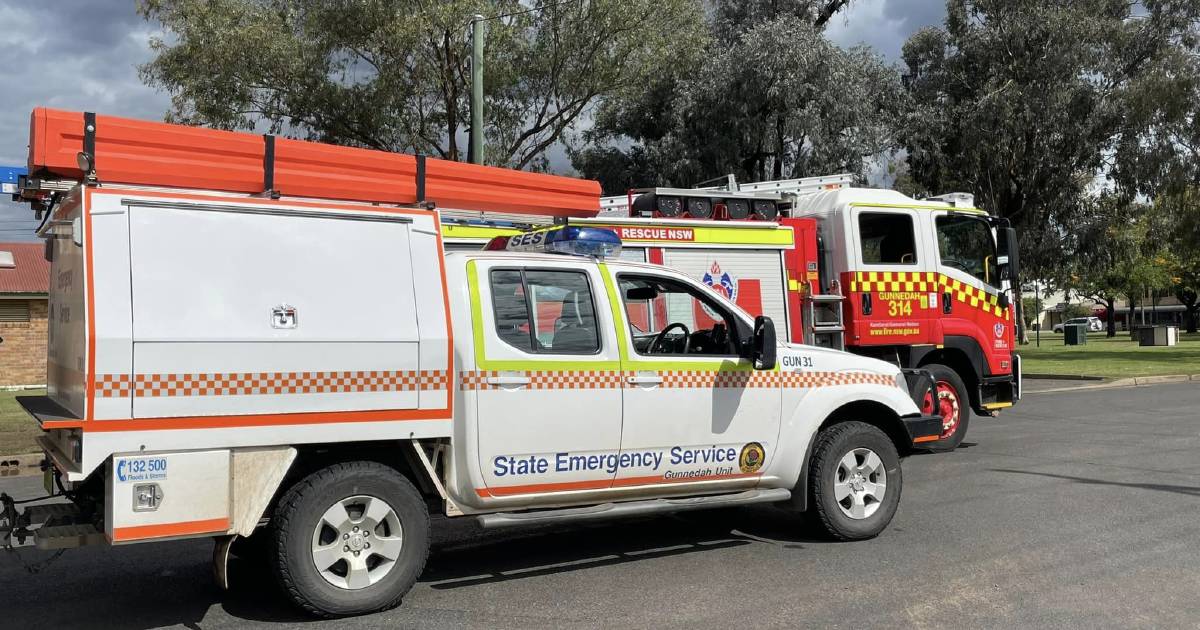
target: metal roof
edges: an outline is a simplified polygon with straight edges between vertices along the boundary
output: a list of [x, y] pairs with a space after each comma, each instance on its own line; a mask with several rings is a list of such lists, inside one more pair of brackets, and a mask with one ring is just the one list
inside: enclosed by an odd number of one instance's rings
[[44, 259], [42, 242], [30, 243], [10, 242], [12, 243], [0, 243], [0, 252], [11, 252], [15, 266], [11, 267], [0, 266], [0, 294], [45, 294], [49, 292], [50, 278], [50, 263]]

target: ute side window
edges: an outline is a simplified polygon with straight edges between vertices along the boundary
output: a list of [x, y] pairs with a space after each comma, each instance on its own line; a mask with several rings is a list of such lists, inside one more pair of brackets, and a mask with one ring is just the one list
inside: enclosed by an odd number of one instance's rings
[[861, 212], [858, 219], [863, 264], [887, 264], [914, 265], [918, 262], [914, 228], [912, 216], [908, 214], [880, 212]]
[[596, 354], [600, 349], [595, 307], [586, 273], [573, 271], [496, 269], [490, 273], [494, 320], [497, 334], [504, 342], [525, 352], [551, 354]]
[[940, 260], [942, 265], [966, 272], [990, 285], [998, 288], [1000, 284], [996, 266], [996, 251], [990, 226], [984, 221], [973, 217], [958, 215], [947, 215], [936, 218], [936, 228]]
[[666, 278], [646, 276], [631, 276], [622, 274], [617, 278], [636, 353], [641, 355], [738, 356], [739, 341], [737, 323], [733, 314], [714, 300], [692, 287]]

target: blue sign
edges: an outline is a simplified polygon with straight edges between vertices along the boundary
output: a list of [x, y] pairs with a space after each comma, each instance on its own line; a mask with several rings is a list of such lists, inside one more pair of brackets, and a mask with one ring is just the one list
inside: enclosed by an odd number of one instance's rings
[[14, 194], [18, 192], [17, 186], [19, 177], [27, 174], [27, 169], [24, 167], [12, 167], [0, 166], [0, 193], [7, 194]]

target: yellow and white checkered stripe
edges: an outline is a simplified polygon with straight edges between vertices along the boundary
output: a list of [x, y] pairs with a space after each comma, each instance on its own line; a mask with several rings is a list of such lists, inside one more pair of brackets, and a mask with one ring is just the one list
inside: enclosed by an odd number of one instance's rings
[[[806, 372], [748, 371], [671, 371], [654, 371], [662, 380], [660, 387], [667, 389], [760, 388], [776, 387], [811, 388], [860, 384], [894, 385], [894, 379], [886, 375], [852, 372]], [[488, 378], [522, 376], [530, 378], [529, 389], [544, 390], [589, 389], [609, 389], [640, 386], [628, 383], [628, 378], [647, 373], [634, 371], [460, 371], [460, 389], [468, 391], [495, 389], [505, 387], [488, 383]]]
[[1011, 317], [1009, 311], [999, 306], [999, 296], [936, 272], [855, 272], [850, 282], [850, 292], [927, 292], [950, 293], [953, 299], [992, 314], [1007, 319]]
[[100, 398], [147, 397], [321, 394], [337, 393], [415, 391], [444, 390], [448, 388], [448, 372], [444, 370], [402, 370], [398, 371], [354, 371], [308, 372], [157, 374], [106, 374], [98, 375], [94, 380], [95, 393]]

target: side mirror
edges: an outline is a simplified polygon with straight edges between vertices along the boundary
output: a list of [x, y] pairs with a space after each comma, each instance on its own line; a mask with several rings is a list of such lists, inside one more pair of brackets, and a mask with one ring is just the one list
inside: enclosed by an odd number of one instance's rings
[[777, 344], [775, 327], [772, 320], [765, 316], [758, 316], [755, 320], [753, 336], [751, 343], [751, 357], [755, 370], [772, 370], [776, 367], [777, 355]]
[[1017, 234], [1015, 228], [1010, 227], [1002, 228], [998, 231], [999, 243], [999, 254], [1002, 258], [1002, 277], [1015, 282], [1019, 276], [1020, 267], [1019, 262], [1019, 251]]

